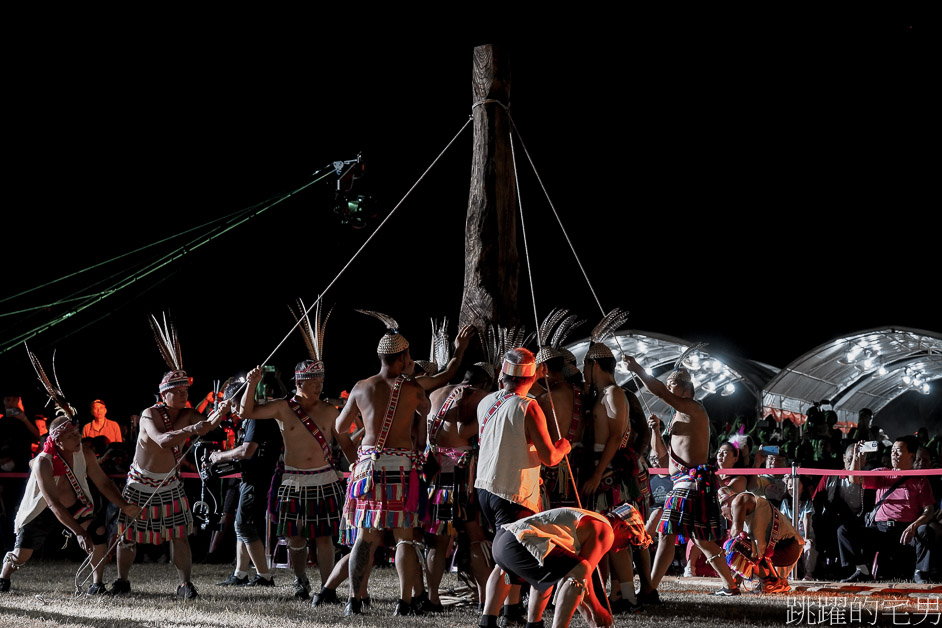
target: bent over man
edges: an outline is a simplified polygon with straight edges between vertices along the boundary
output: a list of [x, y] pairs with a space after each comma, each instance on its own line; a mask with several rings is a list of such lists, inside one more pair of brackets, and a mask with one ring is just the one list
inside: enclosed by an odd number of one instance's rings
[[35, 550], [39, 549], [50, 533], [57, 532], [63, 527], [76, 537], [81, 548], [92, 555], [93, 583], [87, 591], [89, 595], [105, 593], [106, 588], [102, 581], [106, 549], [103, 517], [96, 516], [88, 483], [89, 477], [105, 497], [118, 506], [126, 517], [135, 518], [140, 514], [140, 508], [124, 500], [113, 483], [102, 470], [93, 451], [83, 451], [79, 429], [67, 416], [61, 416], [53, 421], [42, 451], [31, 463], [31, 470], [24, 496], [15, 519], [16, 540], [14, 549], [5, 556], [0, 577], [0, 592], [9, 591], [11, 573], [25, 564]]

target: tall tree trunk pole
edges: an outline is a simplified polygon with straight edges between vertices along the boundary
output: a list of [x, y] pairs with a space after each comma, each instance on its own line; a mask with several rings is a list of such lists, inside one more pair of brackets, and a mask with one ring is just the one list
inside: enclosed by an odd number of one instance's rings
[[473, 148], [471, 181], [466, 226], [465, 255], [465, 278], [459, 326], [473, 321], [475, 310], [488, 315], [489, 321], [508, 326], [518, 323], [517, 300], [518, 296], [519, 264], [516, 242], [516, 188], [510, 144], [510, 119], [506, 109], [510, 103], [510, 62], [499, 46], [484, 45], [474, 48], [473, 79]]

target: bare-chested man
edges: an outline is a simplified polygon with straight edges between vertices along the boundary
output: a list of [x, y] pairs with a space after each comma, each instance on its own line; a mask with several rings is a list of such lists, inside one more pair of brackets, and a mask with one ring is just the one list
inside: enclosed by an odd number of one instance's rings
[[80, 429], [66, 415], [52, 421], [43, 449], [31, 463], [31, 471], [24, 495], [15, 519], [16, 540], [14, 549], [5, 556], [0, 574], [0, 592], [9, 591], [11, 572], [23, 566], [51, 533], [57, 533], [63, 526], [76, 536], [81, 548], [92, 555], [93, 583], [87, 592], [90, 596], [107, 592], [102, 580], [106, 550], [104, 520], [93, 512], [93, 503], [88, 484], [89, 477], [107, 499], [118, 506], [127, 517], [136, 518], [141, 512], [140, 508], [125, 501], [114, 484], [101, 469], [93, 450], [82, 448]]
[[344, 494], [341, 478], [330, 457], [330, 444], [336, 437], [334, 422], [339, 413], [335, 407], [319, 398], [323, 390], [325, 369], [322, 360], [301, 361], [295, 368], [296, 394], [291, 400], [275, 400], [255, 405], [255, 388], [263, 375], [259, 366], [247, 374], [247, 384], [242, 399], [242, 416], [246, 419], [277, 419], [285, 445], [284, 459], [285, 469], [278, 495], [278, 518], [277, 535], [286, 537], [292, 565], [295, 572], [295, 597], [308, 600], [311, 588], [306, 572], [309, 539], [314, 539], [322, 586], [326, 581], [334, 565], [334, 540], [338, 534]]
[[[722, 536], [719, 505], [716, 496], [719, 485], [712, 465], [708, 464], [710, 443], [708, 415], [703, 405], [694, 399], [695, 391], [690, 373], [680, 366], [668, 376], [666, 386], [643, 369], [633, 357], [623, 356], [626, 366], [639, 377], [649, 391], [661, 399], [676, 411], [668, 427], [670, 442], [669, 448], [656, 436], [655, 449], [659, 457], [668, 456], [673, 487], [667, 498], [658, 528], [659, 542], [652, 570], [650, 583], [639, 591], [638, 600], [643, 603], [658, 603], [657, 586], [672, 562], [676, 542], [685, 542], [684, 538], [692, 538], [724, 583], [724, 587], [716, 595], [739, 595], [739, 590], [723, 557], [724, 553], [717, 542]], [[659, 419], [653, 415], [648, 419], [654, 433], [659, 433]]]
[[[393, 615], [415, 614], [412, 602], [412, 587], [421, 569], [414, 548], [414, 529], [418, 524], [418, 454], [413, 436], [414, 430], [424, 444], [426, 436], [424, 421], [415, 426], [415, 413], [427, 415], [430, 405], [423, 389], [406, 374], [412, 367], [408, 341], [399, 333], [393, 320], [386, 317], [388, 330], [380, 342], [377, 351], [380, 362], [380, 373], [356, 383], [351, 391], [347, 402], [335, 423], [335, 432], [347, 458], [353, 465], [347, 491], [348, 504], [345, 508], [346, 525], [357, 528], [357, 535], [350, 557], [350, 596], [344, 615], [362, 613], [361, 589], [369, 576], [372, 548], [381, 542], [384, 530], [391, 529], [397, 542], [395, 560], [400, 583], [400, 596]], [[359, 415], [365, 430], [359, 449], [355, 447], [348, 431]]]
[[563, 436], [573, 445], [567, 466], [565, 462], [555, 467], [543, 467], [543, 476], [549, 503], [546, 507], [556, 508], [581, 506], [581, 502], [577, 502], [576, 495], [579, 485], [579, 470], [582, 463], [582, 440], [584, 431], [583, 410], [583, 389], [572, 384], [562, 375], [567, 360], [563, 354], [542, 348], [536, 355], [537, 365], [545, 365], [545, 380], [548, 390], [537, 396], [537, 400], [547, 419], [547, 425], [550, 436], [555, 440]]
[[117, 555], [118, 579], [113, 583], [112, 594], [125, 594], [130, 592], [129, 572], [134, 561], [137, 543], [159, 544], [165, 541], [171, 541], [173, 560], [181, 582], [176, 595], [187, 600], [198, 597], [196, 589], [190, 581], [192, 559], [188, 538], [193, 530], [193, 517], [179, 474], [179, 464], [183, 446], [191, 437], [204, 435], [216, 427], [223, 415], [218, 414], [211, 420], [206, 420], [195, 410], [186, 406], [190, 379], [182, 369], [174, 369], [165, 374], [159, 386], [162, 402], [144, 410], [141, 414], [134, 459], [130, 468], [123, 496], [129, 503], [147, 507], [140, 519], [133, 519], [123, 512], [119, 513], [117, 529], [120, 539]]
[[[637, 471], [625, 467], [627, 447], [631, 434], [629, 418], [629, 402], [626, 394], [617, 384], [614, 376], [616, 361], [613, 353], [606, 344], [593, 342], [584, 358], [584, 379], [589, 398], [594, 400], [591, 412], [593, 435], [592, 465], [586, 466], [593, 471], [583, 483], [582, 492], [588, 509], [602, 513], [622, 502], [631, 499], [629, 488], [629, 474]], [[643, 610], [637, 601], [634, 589], [633, 551], [630, 544], [622, 551], [613, 552], [601, 564], [603, 578], [609, 573], [609, 563], [617, 576], [621, 591], [613, 590], [612, 594], [618, 607], [626, 612], [637, 613]], [[643, 516], [646, 511], [643, 507], [639, 509]], [[615, 463], [617, 455], [619, 463]]]
[[427, 556], [429, 601], [426, 605], [426, 610], [443, 611], [439, 596], [439, 588], [450, 546], [460, 530], [469, 537], [471, 545], [471, 568], [478, 587], [479, 600], [484, 600], [486, 583], [490, 570], [481, 543], [486, 540], [478, 518], [479, 511], [474, 494], [473, 480], [476, 464], [470, 440], [478, 434], [477, 405], [491, 391], [491, 376], [478, 365], [467, 368], [461, 383], [435, 390], [430, 397], [431, 411], [428, 416], [428, 455], [437, 461], [440, 469], [437, 476], [430, 480], [429, 491], [430, 523], [425, 530], [435, 536], [435, 541]]

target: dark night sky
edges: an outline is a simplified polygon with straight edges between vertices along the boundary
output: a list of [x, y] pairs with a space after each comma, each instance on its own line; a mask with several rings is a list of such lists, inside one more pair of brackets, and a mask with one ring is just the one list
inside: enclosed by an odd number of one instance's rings
[[[569, 32], [507, 29], [479, 37], [393, 33], [379, 37], [248, 37], [245, 32], [214, 36], [193, 32], [38, 38], [55, 55], [17, 62], [7, 80], [8, 104], [5, 294], [12, 294], [178, 233], [300, 186], [321, 166], [364, 153], [381, 216], [389, 213], [471, 114], [471, 48], [492, 39], [510, 47], [512, 63], [512, 116], [603, 304], [631, 310], [628, 327], [677, 336], [779, 367], [838, 335], [888, 325], [940, 330], [928, 285], [937, 283], [936, 228], [927, 224], [928, 151], [937, 144], [930, 125], [924, 35], [908, 17], [875, 15], [818, 23], [811, 19], [651, 19]], [[185, 367], [197, 379], [191, 397], [202, 396], [216, 380], [264, 360], [294, 324], [285, 306], [299, 296], [310, 302], [326, 287], [371, 232], [343, 226], [331, 212], [332, 177], [30, 341], [45, 362], [56, 347], [58, 374], [66, 393], [84, 413], [92, 397], [109, 400], [113, 419], [148, 406], [164, 367], [146, 325], [147, 314], [170, 307], [182, 335]], [[376, 371], [374, 348], [382, 326], [351, 309], [375, 309], [396, 316], [420, 357], [427, 349], [429, 316], [457, 318], [463, 274], [463, 235], [470, 171], [470, 126], [324, 299], [337, 304], [326, 335], [329, 395]], [[523, 157], [518, 155], [540, 316], [556, 305], [577, 309], [593, 322], [600, 316]], [[0, 305], [0, 314], [52, 302], [137, 262], [136, 256]], [[33, 411], [41, 402], [22, 347], [0, 354], [4, 389], [21, 391]], [[21, 315], [0, 317], [0, 341], [63, 310], [57, 305], [28, 319]], [[296, 333], [272, 360], [287, 371], [304, 353]], [[533, 327], [529, 290], [521, 274], [521, 317]]]

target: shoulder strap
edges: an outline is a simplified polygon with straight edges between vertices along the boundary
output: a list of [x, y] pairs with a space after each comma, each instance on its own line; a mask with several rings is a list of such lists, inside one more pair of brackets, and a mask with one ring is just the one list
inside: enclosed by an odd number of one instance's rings
[[330, 448], [322, 432], [314, 421], [304, 410], [293, 396], [288, 402], [290, 408], [299, 419], [304, 426], [321, 446], [327, 463], [333, 467], [333, 462]]
[[[166, 432], [172, 431], [172, 423], [170, 419], [169, 413], [164, 404], [158, 404], [151, 407], [156, 410], [161, 417]], [[179, 466], [181, 459], [180, 446], [175, 444], [172, 448], [172, 452], [174, 456], [177, 467], [177, 473], [179, 473]]]
[[388, 404], [377, 440], [374, 446], [375, 449], [380, 450], [384, 448], [386, 438], [391, 427], [398, 403], [402, 385], [409, 378], [405, 374], [401, 374], [397, 377], [390, 394], [389, 404]]
[[[65, 469], [65, 474], [77, 497], [83, 507], [90, 510], [92, 505], [90, 500], [79, 483], [71, 467], [65, 459], [56, 448], [55, 456], [59, 458]], [[84, 455], [84, 451], [79, 451], [77, 455]]]
[[467, 384], [456, 386], [443, 403], [432, 423], [428, 432], [428, 442], [434, 445], [437, 439], [437, 436], [443, 422], [445, 414], [454, 406], [457, 395], [470, 386]]
[[874, 506], [872, 512], [877, 513], [885, 500], [898, 488], [904, 483], [907, 478], [907, 476], [900, 477]]
[[485, 414], [479, 429], [479, 434], [483, 435], [484, 428], [489, 420], [503, 404], [509, 398], [517, 396], [515, 393], [506, 391], [501, 391], [497, 396], [495, 401]]

